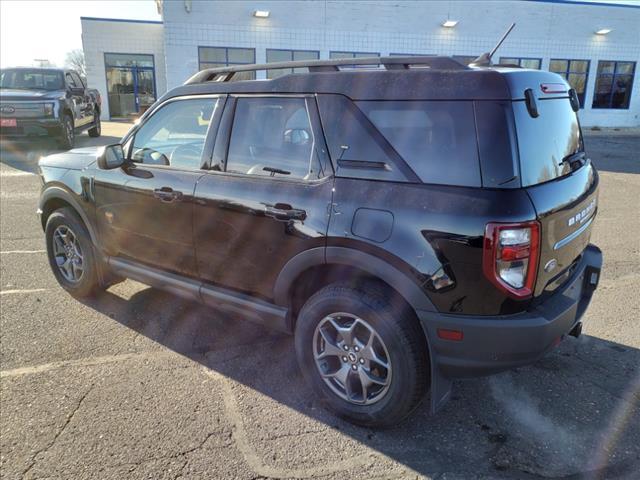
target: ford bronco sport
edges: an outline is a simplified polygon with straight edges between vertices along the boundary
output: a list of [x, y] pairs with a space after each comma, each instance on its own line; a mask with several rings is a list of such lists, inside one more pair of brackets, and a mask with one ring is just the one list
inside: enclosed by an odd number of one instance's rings
[[[463, 65], [448, 57], [396, 57], [235, 66], [202, 71], [161, 98], [117, 145], [52, 155], [40, 161], [43, 184], [39, 208], [51, 267], [59, 283], [73, 295], [85, 296], [127, 277], [295, 335], [295, 350], [301, 370], [318, 397], [335, 413], [361, 425], [393, 425], [410, 414], [429, 390], [432, 412], [449, 398], [453, 379], [488, 374], [537, 361], [569, 334], [580, 335], [581, 319], [597, 285], [602, 260], [600, 249], [588, 243], [597, 208], [598, 176], [583, 148], [576, 93], [557, 74], [517, 68]], [[288, 69], [283, 76], [264, 81], [236, 79], [257, 69]]]

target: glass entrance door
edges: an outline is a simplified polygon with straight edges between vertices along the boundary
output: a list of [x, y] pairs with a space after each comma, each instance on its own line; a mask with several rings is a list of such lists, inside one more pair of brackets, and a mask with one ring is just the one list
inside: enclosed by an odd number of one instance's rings
[[154, 63], [152, 55], [132, 54], [105, 54], [105, 63], [109, 109], [111, 118], [126, 117], [143, 113], [156, 100]]
[[145, 112], [156, 100], [155, 88], [154, 73], [152, 69], [146, 69], [135, 68], [135, 99], [137, 107], [137, 112], [141, 114]]

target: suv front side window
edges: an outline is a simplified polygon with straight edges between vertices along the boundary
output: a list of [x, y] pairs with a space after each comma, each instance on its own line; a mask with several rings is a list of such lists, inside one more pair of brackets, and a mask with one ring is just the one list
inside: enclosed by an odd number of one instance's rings
[[84, 84], [82, 82], [81, 78], [74, 72], [70, 72], [71, 78], [72, 78], [74, 83], [77, 88], [84, 88]]
[[208, 128], [218, 103], [218, 98], [205, 97], [201, 98], [170, 101], [153, 114], [138, 130], [135, 134], [131, 151], [131, 160], [138, 163], [170, 166], [189, 169], [199, 169], [202, 165], [202, 155]]
[[67, 72], [65, 76], [67, 84], [70, 88], [77, 88], [76, 82], [75, 81], [71, 74], [72, 73]]
[[308, 110], [305, 98], [269, 97], [267, 98], [238, 98], [237, 102], [227, 161], [227, 172], [292, 179], [314, 180], [323, 176], [318, 159]]

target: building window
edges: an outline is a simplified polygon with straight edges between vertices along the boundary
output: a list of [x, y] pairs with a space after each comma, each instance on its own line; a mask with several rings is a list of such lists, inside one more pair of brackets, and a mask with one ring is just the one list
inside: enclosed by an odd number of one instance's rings
[[[358, 58], [377, 57], [381, 56], [379, 52], [360, 52], [338, 51], [330, 51], [330, 59], [339, 59]], [[360, 66], [356, 65], [352, 65], [352, 67], [357, 68], [376, 68], [376, 65], [364, 65]], [[344, 66], [349, 67], [349, 64]]]
[[131, 115], [144, 113], [156, 100], [154, 55], [145, 54], [105, 53], [104, 58], [107, 90], [110, 118], [118, 117], [127, 118]]
[[580, 103], [582, 109], [584, 106], [585, 94], [588, 75], [590, 64], [589, 60], [577, 60], [551, 59], [550, 62], [549, 71], [556, 73], [562, 76], [577, 93]]
[[[308, 60], [319, 60], [319, 51], [299, 50], [266, 49], [266, 59], [267, 63]], [[286, 69], [273, 69], [267, 70], [267, 78], [273, 79], [286, 74], [295, 73], [306, 72], [307, 68], [288, 68]]]
[[[220, 67], [236, 65], [255, 64], [255, 49], [250, 48], [215, 47], [198, 47], [199, 70]], [[235, 75], [233, 79], [242, 80], [255, 79], [255, 72], [240, 72]]]
[[635, 70], [635, 62], [603, 61], [599, 61], [598, 64], [596, 82], [592, 108], [627, 109], [629, 108], [631, 94]]
[[541, 58], [536, 58], [514, 57], [501, 57], [499, 63], [502, 65], [517, 65], [522, 68], [535, 69], [539, 70], [541, 66]]
[[453, 55], [453, 59], [465, 65], [469, 65], [471, 63], [477, 58], [479, 58], [477, 56], [459, 55]]

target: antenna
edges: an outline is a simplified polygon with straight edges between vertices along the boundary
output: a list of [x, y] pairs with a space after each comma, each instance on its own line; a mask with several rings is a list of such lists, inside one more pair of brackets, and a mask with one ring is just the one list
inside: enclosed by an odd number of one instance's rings
[[473, 61], [470, 65], [475, 66], [489, 66], [492, 64], [491, 59], [492, 57], [516, 25], [514, 21], [503, 35], [496, 45], [490, 52], [484, 53]]

